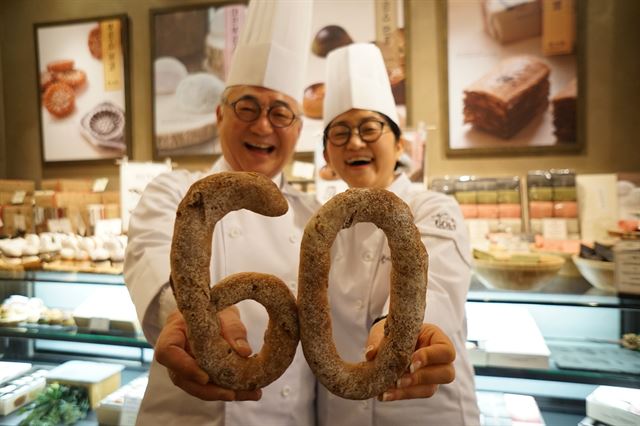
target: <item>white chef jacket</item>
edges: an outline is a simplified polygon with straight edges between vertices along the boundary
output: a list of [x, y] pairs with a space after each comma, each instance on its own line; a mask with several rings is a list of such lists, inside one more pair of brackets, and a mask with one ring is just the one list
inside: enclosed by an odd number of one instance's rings
[[[470, 281], [470, 249], [460, 209], [454, 199], [442, 194], [413, 187], [407, 176], [401, 173], [388, 189], [393, 192], [410, 206], [418, 229], [429, 255], [427, 302], [424, 321], [438, 325], [453, 341], [457, 354], [455, 362], [456, 378], [451, 384], [441, 385], [432, 398], [384, 402], [374, 399], [359, 401], [343, 399], [332, 394], [319, 383], [318, 390], [318, 414], [320, 426], [424, 425], [453, 426], [479, 424], [479, 414], [475, 396], [474, 373], [465, 348], [466, 334], [465, 302]], [[340, 231], [332, 248], [332, 263], [329, 279], [329, 297], [332, 319], [334, 340], [339, 353], [344, 360], [351, 362], [363, 361], [367, 338], [373, 320], [388, 312], [389, 282], [391, 263], [390, 252], [384, 232], [371, 223], [359, 223], [352, 227]]]
[[[138, 416], [137, 424], [144, 425], [170, 424], [227, 425], [253, 425], [294, 426], [314, 424], [315, 379], [304, 358], [300, 345], [292, 364], [280, 378], [265, 388], [260, 401], [232, 402], [205, 402], [186, 393], [171, 383], [165, 368], [154, 360], [150, 369], [149, 383]], [[129, 239], [125, 262], [125, 280], [147, 338], [154, 345], [168, 313], [175, 308], [175, 300], [168, 284], [170, 272], [170, 252], [176, 209], [192, 183], [206, 175], [232, 169], [222, 158], [206, 173], [190, 173], [186, 171], [176, 171], [160, 175], [149, 184], [131, 217], [129, 227]], [[281, 217], [265, 217], [245, 209], [228, 213], [215, 227], [212, 245], [211, 285], [231, 274], [241, 272], [260, 272], [276, 275], [286, 283], [295, 295], [297, 291], [297, 274], [300, 244], [305, 225], [317, 207], [311, 198], [288, 185], [281, 174], [274, 178], [289, 204], [289, 211]], [[255, 301], [247, 300], [237, 304], [243, 322], [248, 330], [248, 341], [255, 353], [261, 349], [268, 320], [267, 310]]]

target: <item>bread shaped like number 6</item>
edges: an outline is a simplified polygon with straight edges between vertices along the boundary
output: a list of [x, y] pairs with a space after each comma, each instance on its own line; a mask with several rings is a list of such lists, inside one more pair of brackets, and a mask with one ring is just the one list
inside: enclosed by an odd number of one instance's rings
[[[392, 386], [409, 366], [423, 319], [426, 302], [427, 272], [427, 252], [422, 242], [409, 207], [391, 192], [380, 189], [354, 188], [335, 196], [326, 203], [307, 224], [301, 244], [299, 275], [298, 310], [300, 325], [300, 336], [305, 357], [319, 381], [331, 392], [341, 397], [351, 399], [367, 399], [381, 394]], [[372, 222], [385, 232], [391, 253], [392, 267], [390, 279], [390, 311], [385, 324], [383, 340], [373, 361], [354, 363], [345, 362], [338, 354], [332, 338], [332, 327], [327, 293], [329, 272], [331, 264], [330, 251], [338, 232], [359, 222]]]
[[[288, 287], [276, 276], [261, 273], [245, 272], [228, 276], [211, 288], [210, 273], [212, 238], [215, 224], [233, 210], [246, 209], [262, 215], [273, 217], [285, 214], [288, 209], [288, 204], [276, 185], [265, 176], [257, 173], [235, 172], [225, 172], [208, 176], [194, 183], [178, 207], [171, 250], [171, 283], [178, 306], [186, 321], [190, 347], [200, 367], [207, 372], [212, 382], [222, 387], [237, 390], [251, 390], [264, 387], [280, 377], [293, 360], [299, 339], [296, 302]], [[256, 356], [245, 358], [239, 356], [222, 337], [217, 313], [229, 306], [246, 299], [252, 299], [262, 304], [270, 315], [262, 349]]]

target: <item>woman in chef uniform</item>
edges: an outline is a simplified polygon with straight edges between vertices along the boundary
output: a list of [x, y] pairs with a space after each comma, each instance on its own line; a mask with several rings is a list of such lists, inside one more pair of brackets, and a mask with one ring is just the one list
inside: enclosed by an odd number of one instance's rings
[[[457, 353], [455, 363], [455, 381], [439, 387], [438, 392], [430, 399], [396, 401], [403, 389], [410, 389], [430, 364], [416, 365], [414, 361], [429, 358], [422, 355], [427, 348], [417, 350], [413, 355], [413, 374], [406, 374], [399, 380], [396, 394], [383, 397], [390, 402], [346, 400], [331, 394], [321, 385], [318, 389], [318, 408], [319, 425], [369, 426], [374, 425], [479, 425], [479, 414], [476, 402], [473, 369], [465, 349], [466, 333], [465, 302], [470, 281], [470, 248], [460, 209], [453, 198], [412, 185], [405, 173], [396, 172], [396, 164], [403, 151], [397, 112], [384, 63], [379, 49], [372, 44], [354, 44], [332, 51], [327, 58], [326, 94], [324, 101], [324, 157], [333, 170], [351, 187], [367, 187], [384, 188], [394, 193], [410, 206], [418, 229], [429, 255], [427, 302], [424, 322], [438, 325], [453, 342]], [[333, 334], [338, 352], [348, 362], [362, 361], [364, 347], [368, 359], [375, 353], [385, 320], [374, 321], [387, 313], [389, 304], [390, 251], [383, 231], [370, 223], [360, 223], [339, 233], [332, 248], [332, 263], [329, 280], [329, 298], [334, 326]], [[424, 324], [423, 335], [429, 327]]]
[[[216, 225], [212, 245], [211, 283], [216, 283], [228, 275], [239, 272], [261, 272], [279, 276], [295, 295], [297, 288], [297, 269], [301, 236], [306, 223], [317, 207], [312, 200], [286, 183], [282, 171], [292, 155], [302, 127], [300, 107], [311, 26], [311, 2], [274, 0], [251, 2], [220, 104], [217, 108], [217, 123], [223, 155], [208, 171], [201, 173], [178, 171], [162, 175], [149, 184], [130, 220], [125, 269], [125, 279], [147, 339], [164, 357], [163, 364], [177, 369], [175, 361], [157, 348], [163, 344], [156, 341], [168, 316], [168, 326], [176, 327], [178, 335], [172, 329], [168, 332], [170, 349], [185, 357], [184, 347], [176, 348], [174, 338], [184, 338], [184, 318], [175, 311], [176, 304], [169, 285], [170, 266], [169, 259], [176, 210], [191, 184], [209, 174], [230, 170], [259, 172], [271, 178], [281, 190], [289, 205], [288, 213], [280, 217], [270, 218], [245, 210], [231, 212]], [[186, 425], [314, 425], [315, 378], [309, 369], [299, 346], [294, 362], [280, 378], [260, 391], [236, 392], [207, 384], [208, 376], [201, 369], [189, 380], [154, 360], [150, 369], [149, 383], [136, 422], [141, 425], [181, 424]], [[226, 338], [238, 353], [247, 356], [261, 348], [268, 319], [266, 311], [256, 302], [247, 299], [228, 312], [240, 314], [241, 323], [233, 315], [225, 321]]]

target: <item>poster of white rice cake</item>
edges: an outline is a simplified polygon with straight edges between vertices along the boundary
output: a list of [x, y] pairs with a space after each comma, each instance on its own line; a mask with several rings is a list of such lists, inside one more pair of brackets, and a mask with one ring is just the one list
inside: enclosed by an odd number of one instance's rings
[[220, 147], [217, 139], [216, 110], [225, 86], [225, 80], [246, 12], [246, 4], [230, 4], [220, 7], [211, 7], [198, 5], [152, 11], [153, 71], [154, 157], [159, 158], [220, 154]]

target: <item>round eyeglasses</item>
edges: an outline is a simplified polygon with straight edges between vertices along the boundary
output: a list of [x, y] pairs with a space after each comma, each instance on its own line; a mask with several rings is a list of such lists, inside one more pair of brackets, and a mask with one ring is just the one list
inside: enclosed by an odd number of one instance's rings
[[326, 137], [332, 145], [339, 147], [346, 145], [351, 138], [353, 132], [355, 132], [364, 143], [374, 143], [386, 132], [384, 131], [385, 123], [382, 121], [371, 119], [367, 119], [358, 124], [357, 128], [352, 128], [345, 124], [337, 124], [330, 127], [326, 130]]
[[[257, 99], [251, 96], [245, 96], [229, 104], [225, 99], [225, 103], [233, 109], [239, 120], [246, 122], [254, 122], [261, 116], [263, 108], [260, 104]], [[276, 101], [266, 109], [267, 113], [267, 117], [271, 125], [276, 128], [285, 128], [291, 126], [298, 116], [294, 113], [286, 103]]]

